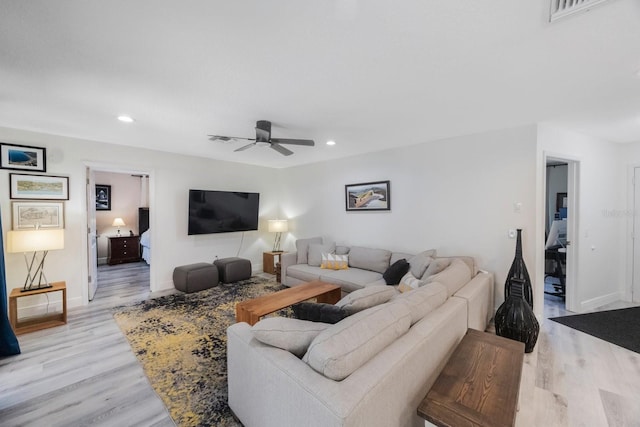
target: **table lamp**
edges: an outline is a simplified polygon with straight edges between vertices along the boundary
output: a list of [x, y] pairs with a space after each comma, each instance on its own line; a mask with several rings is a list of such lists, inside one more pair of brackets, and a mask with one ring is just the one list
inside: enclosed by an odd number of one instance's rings
[[[41, 229], [37, 228], [33, 230], [7, 231], [7, 252], [12, 253], [23, 253], [28, 272], [22, 292], [38, 289], [53, 287], [49, 283], [44, 273], [44, 263], [49, 250], [58, 250], [64, 248], [64, 229]], [[27, 254], [29, 252], [34, 252], [29, 262]], [[41, 258], [38, 262], [37, 252], [42, 252]], [[36, 284], [36, 278], [39, 278]]]
[[126, 225], [122, 218], [118, 218], [120, 217], [116, 218], [115, 218], [112, 224], [112, 226], [118, 227], [117, 232], [117, 236], [120, 237], [121, 235], [120, 231], [120, 227], [124, 226]]
[[288, 225], [287, 220], [268, 220], [268, 232], [276, 232], [276, 235], [273, 248], [273, 252], [281, 252], [280, 246], [281, 236], [282, 232], [288, 232]]

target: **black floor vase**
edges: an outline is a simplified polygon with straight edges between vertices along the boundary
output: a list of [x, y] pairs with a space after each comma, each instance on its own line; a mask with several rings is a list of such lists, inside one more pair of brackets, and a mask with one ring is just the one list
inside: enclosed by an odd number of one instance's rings
[[513, 278], [523, 280], [523, 297], [532, 309], [534, 308], [533, 301], [532, 284], [522, 254], [522, 242], [521, 237], [522, 229], [517, 229], [517, 236], [515, 257], [507, 276], [505, 283], [504, 291], [505, 299], [510, 295], [510, 280]]
[[513, 278], [510, 281], [510, 294], [498, 309], [495, 316], [495, 321], [496, 335], [522, 342], [525, 344], [525, 352], [528, 353], [532, 352], [537, 340], [539, 332], [539, 324], [530, 305], [523, 299], [523, 287], [524, 283], [523, 279]]

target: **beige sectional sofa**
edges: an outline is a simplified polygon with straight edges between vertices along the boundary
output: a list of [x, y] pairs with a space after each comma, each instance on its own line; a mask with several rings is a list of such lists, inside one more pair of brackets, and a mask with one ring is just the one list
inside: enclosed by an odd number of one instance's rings
[[388, 301], [362, 310], [332, 325], [293, 319], [265, 319], [252, 327], [245, 323], [233, 324], [227, 331], [229, 406], [245, 426], [303, 426], [307, 427], [354, 426], [424, 426], [424, 421], [417, 416], [417, 406], [436, 379], [454, 349], [469, 328], [484, 330], [493, 314], [493, 274], [476, 270], [473, 258], [451, 260], [451, 265], [418, 288], [401, 294], [394, 287], [381, 285], [379, 278], [367, 283], [358, 283], [360, 291], [350, 293], [345, 298], [357, 299], [359, 295], [379, 293], [393, 294]]

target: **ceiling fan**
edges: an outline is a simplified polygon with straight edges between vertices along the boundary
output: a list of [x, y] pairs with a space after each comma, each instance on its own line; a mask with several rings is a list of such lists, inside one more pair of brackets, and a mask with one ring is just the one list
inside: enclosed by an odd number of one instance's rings
[[270, 147], [286, 157], [294, 153], [280, 144], [285, 144], [305, 146], [315, 146], [314, 140], [300, 139], [271, 138], [271, 122], [266, 120], [261, 120], [256, 122], [256, 137], [254, 138], [233, 137], [216, 135], [208, 135], [211, 141], [249, 140], [250, 141], [255, 141], [233, 151], [236, 152], [243, 151], [255, 146], [266, 147]]

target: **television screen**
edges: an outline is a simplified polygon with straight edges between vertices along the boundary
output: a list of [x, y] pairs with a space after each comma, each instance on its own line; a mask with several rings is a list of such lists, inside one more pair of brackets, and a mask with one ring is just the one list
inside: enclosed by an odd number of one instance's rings
[[197, 190], [189, 190], [189, 208], [188, 235], [208, 234], [254, 230], [258, 230], [259, 193], [219, 191]]

